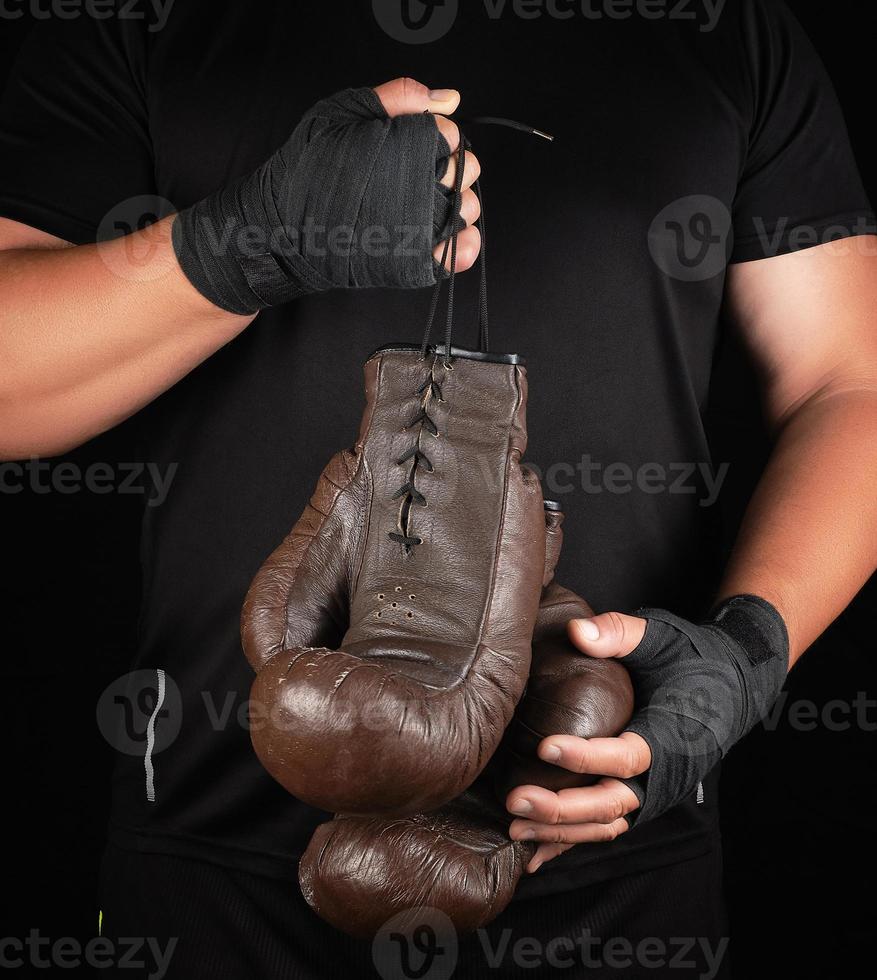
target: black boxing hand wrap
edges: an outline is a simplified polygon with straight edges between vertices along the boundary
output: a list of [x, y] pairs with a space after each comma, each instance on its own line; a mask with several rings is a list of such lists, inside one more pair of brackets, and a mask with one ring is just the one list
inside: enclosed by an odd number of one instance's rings
[[447, 170], [450, 148], [429, 113], [389, 117], [372, 88], [347, 89], [317, 103], [307, 112], [290, 137], [259, 169], [180, 213], [174, 222], [174, 246], [182, 270], [197, 289], [221, 309], [246, 315], [321, 289], [371, 286], [418, 287], [434, 284], [436, 267], [431, 253], [435, 243], [449, 235], [453, 195], [438, 182]]
[[636, 713], [626, 730], [639, 734], [651, 747], [652, 764], [645, 774], [625, 781], [640, 799], [640, 808], [626, 818], [631, 825], [655, 817], [683, 800], [736, 742], [766, 714], [780, 692], [788, 667], [788, 636], [784, 620], [772, 605], [756, 595], [740, 595], [722, 601], [709, 621], [696, 625], [661, 609], [640, 609], [633, 614], [647, 619], [646, 631], [640, 644], [621, 661], [628, 669], [634, 686]]

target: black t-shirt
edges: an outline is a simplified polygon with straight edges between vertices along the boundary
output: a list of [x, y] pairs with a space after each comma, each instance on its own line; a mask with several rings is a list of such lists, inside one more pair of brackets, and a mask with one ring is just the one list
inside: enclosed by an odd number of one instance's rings
[[[702, 613], [718, 578], [715, 482], [704, 424], [727, 262], [752, 260], [863, 231], [873, 222], [832, 89], [812, 48], [788, 10], [775, 0], [729, 0], [714, 23], [703, 9], [697, 19], [585, 17], [577, 5], [546, 5], [539, 16], [522, 18], [512, 4], [460, 3], [453, 25], [434, 23], [421, 43], [402, 43], [400, 25], [379, 26], [371, 4], [230, 3], [178, 0], [164, 23], [131, 17], [128, 3], [106, 18], [52, 19], [33, 32], [0, 112], [0, 213], [79, 244], [118, 233], [152, 208], [162, 214], [188, 205], [259, 164], [283, 142], [309, 104], [338, 89], [406, 75], [463, 91], [463, 115], [510, 116], [555, 134], [555, 143], [476, 125], [468, 130], [482, 163], [490, 237], [490, 300], [493, 346], [525, 355], [530, 370], [529, 457], [567, 513], [565, 546], [557, 577], [602, 610], [661, 604], [689, 617]], [[174, 478], [165, 502], [145, 509], [142, 545], [144, 585], [139, 646], [127, 693], [132, 731], [120, 742], [111, 833], [124, 846], [193, 856], [284, 877], [322, 815], [294, 801], [262, 771], [250, 747], [244, 709], [253, 675], [241, 651], [237, 624], [244, 594], [259, 565], [300, 515], [324, 463], [355, 436], [363, 403], [361, 368], [370, 351], [390, 341], [419, 341], [429, 297], [423, 292], [374, 290], [321, 293], [263, 313], [252, 326], [139, 415], [145, 459]], [[547, 892], [681, 859], [710, 847], [715, 819], [715, 775], [687, 803], [609, 844], [581, 845], [526, 882], [526, 892]], [[474, 341], [477, 286], [475, 274], [460, 277], [458, 344]]]

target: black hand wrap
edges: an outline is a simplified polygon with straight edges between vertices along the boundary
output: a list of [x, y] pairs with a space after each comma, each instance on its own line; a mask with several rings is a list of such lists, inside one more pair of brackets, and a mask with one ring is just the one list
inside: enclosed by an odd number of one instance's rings
[[771, 604], [757, 596], [743, 595], [724, 600], [709, 621], [696, 625], [661, 609], [640, 609], [634, 614], [648, 620], [645, 636], [633, 652], [622, 660], [632, 678], [637, 711], [627, 729], [642, 736], [651, 747], [652, 763], [646, 774], [625, 781], [638, 796], [641, 807], [626, 818], [630, 824], [655, 817], [683, 800], [734, 744], [760, 720], [776, 700], [788, 668], [788, 636], [782, 617]]
[[403, 115], [390, 119], [372, 88], [347, 89], [318, 103], [307, 112], [288, 140], [258, 170], [180, 213], [174, 224], [174, 248], [183, 271], [197, 289], [220, 308], [247, 315], [308, 293], [327, 289], [374, 286], [419, 287], [435, 283], [434, 244], [449, 235], [452, 193], [438, 183], [447, 169], [450, 149], [430, 114]]

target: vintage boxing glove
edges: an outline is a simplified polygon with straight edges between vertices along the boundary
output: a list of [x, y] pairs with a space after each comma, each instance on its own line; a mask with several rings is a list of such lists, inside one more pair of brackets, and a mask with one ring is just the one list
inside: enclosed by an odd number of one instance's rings
[[263, 721], [250, 729], [255, 750], [268, 772], [300, 800], [329, 811], [398, 815], [430, 810], [458, 796], [476, 779], [494, 753], [526, 684], [544, 567], [545, 541], [542, 499], [538, 478], [519, 463], [526, 444], [526, 372], [516, 356], [450, 350], [451, 357], [399, 345], [378, 350], [365, 365], [367, 406], [357, 443], [330, 461], [302, 518], [258, 573], [247, 595], [242, 622], [243, 647], [257, 674], [251, 694]]
[[546, 512], [547, 548], [546, 583], [533, 640], [533, 664], [529, 684], [497, 756], [476, 784], [455, 800], [432, 812], [399, 819], [342, 815], [318, 827], [300, 863], [299, 877], [304, 897], [323, 919], [349, 934], [372, 937], [391, 920], [395, 931], [412, 932], [431, 921], [435, 909], [446, 915], [459, 933], [470, 932], [491, 921], [508, 905], [537, 845], [529, 842], [512, 842], [507, 835], [510, 817], [501, 802], [508, 790], [528, 782], [556, 790], [593, 781], [595, 777], [577, 775], [540, 762], [534, 751], [542, 737], [561, 732], [586, 737], [616, 736], [623, 729], [633, 711], [633, 690], [626, 671], [617, 661], [591, 659], [577, 652], [566, 637], [566, 622], [571, 618], [593, 615], [585, 601], [550, 581], [560, 544], [560, 513]]

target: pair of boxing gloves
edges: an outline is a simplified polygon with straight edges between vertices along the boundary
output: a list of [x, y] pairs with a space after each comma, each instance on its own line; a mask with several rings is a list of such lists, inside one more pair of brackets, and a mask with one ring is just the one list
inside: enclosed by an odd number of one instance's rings
[[[591, 660], [575, 652], [564, 636], [568, 619], [591, 614], [585, 602], [552, 582], [561, 538], [559, 513], [545, 509], [538, 479], [520, 461], [526, 445], [526, 372], [516, 356], [392, 346], [377, 351], [365, 365], [366, 407], [356, 444], [330, 461], [303, 516], [259, 571], [246, 598], [242, 620], [243, 648], [257, 674], [251, 695], [269, 721], [253, 732], [253, 745], [266, 770], [297, 798], [340, 816], [319, 828], [299, 867], [303, 893], [318, 913], [343, 930], [367, 936], [411, 905], [439, 907], [461, 931], [489, 922], [510, 899], [533, 845], [509, 842], [500, 799], [513, 786], [528, 782], [555, 789], [586, 782], [585, 778], [539, 762], [534, 750], [541, 737], [561, 733], [590, 737], [616, 735], [625, 727], [644, 736], [653, 753], [648, 774], [630, 783], [640, 800], [639, 820], [678, 803], [767, 707], [781, 684], [786, 658], [785, 628], [773, 607], [757, 597], [736, 597], [723, 604], [709, 621], [698, 626], [660, 610], [642, 610], [648, 624], [643, 642], [624, 662]], [[691, 724], [699, 735], [698, 751], [691, 752]]]
[[593, 615], [585, 601], [554, 582], [554, 568], [561, 548], [563, 514], [549, 507], [545, 511], [546, 556], [544, 585], [532, 639], [532, 660], [526, 690], [497, 751], [475, 783], [454, 800], [434, 810], [407, 816], [340, 815], [318, 827], [299, 865], [299, 880], [305, 898], [321, 917], [338, 928], [358, 936], [372, 937], [390, 922], [394, 931], [413, 934], [424, 925], [436, 925], [436, 910], [459, 933], [470, 932], [488, 923], [508, 905], [537, 845], [508, 839], [509, 816], [502, 801], [516, 785], [539, 785], [554, 791], [595, 781], [596, 777], [575, 774], [540, 761], [535, 752], [541, 738], [561, 732], [587, 738], [619, 734], [632, 713], [633, 697], [629, 676], [619, 663], [577, 655], [565, 632], [570, 618]]

